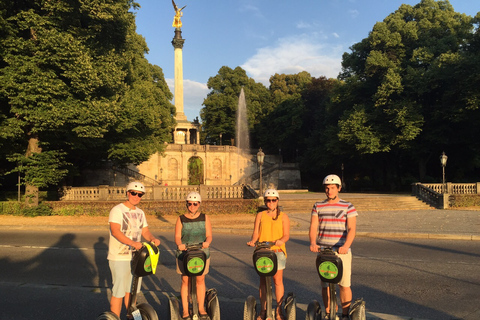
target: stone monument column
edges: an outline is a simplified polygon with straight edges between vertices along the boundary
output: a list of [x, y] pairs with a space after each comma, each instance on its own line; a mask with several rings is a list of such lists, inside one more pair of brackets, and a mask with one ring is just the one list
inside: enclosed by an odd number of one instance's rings
[[183, 87], [183, 46], [185, 39], [182, 39], [181, 33], [181, 29], [177, 27], [175, 30], [175, 35], [172, 41], [172, 44], [174, 48], [174, 96], [176, 112], [176, 120], [185, 120], [187, 119], [184, 113]]

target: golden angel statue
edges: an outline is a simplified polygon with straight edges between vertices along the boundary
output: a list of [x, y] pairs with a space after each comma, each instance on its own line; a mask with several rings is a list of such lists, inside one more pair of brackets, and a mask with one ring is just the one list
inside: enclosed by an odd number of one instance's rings
[[183, 14], [182, 11], [186, 6], [186, 5], [179, 9], [175, 3], [174, 0], [172, 0], [172, 2], [175, 12], [174, 21], [173, 19], [172, 27], [179, 28], [183, 27], [182, 26], [181, 18]]

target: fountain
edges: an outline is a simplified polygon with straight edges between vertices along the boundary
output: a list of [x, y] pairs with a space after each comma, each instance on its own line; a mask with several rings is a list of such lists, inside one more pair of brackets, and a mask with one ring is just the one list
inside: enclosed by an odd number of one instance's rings
[[240, 92], [238, 103], [238, 106], [236, 114], [236, 146], [240, 153], [250, 150], [249, 132], [247, 112], [246, 105], [245, 96], [243, 86]]

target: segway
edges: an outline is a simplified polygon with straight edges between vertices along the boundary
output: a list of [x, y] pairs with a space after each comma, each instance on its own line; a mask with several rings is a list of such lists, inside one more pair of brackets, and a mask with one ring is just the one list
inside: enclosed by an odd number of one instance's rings
[[[130, 298], [128, 302], [127, 315], [133, 317], [134, 320], [158, 320], [158, 316], [152, 306], [147, 303], [142, 303], [135, 306], [137, 293], [139, 278], [154, 274], [155, 274], [160, 254], [158, 247], [151, 243], [144, 242], [142, 248], [135, 252], [131, 264], [132, 276], [132, 284], [130, 294]], [[97, 317], [97, 320], [120, 320], [120, 318], [114, 313], [110, 311], [105, 311]]]
[[[339, 318], [336, 316], [337, 308], [336, 286], [341, 281], [343, 274], [343, 265], [342, 261], [335, 253], [332, 248], [322, 248], [316, 260], [316, 268], [319, 276], [322, 281], [328, 283], [328, 288], [330, 299], [329, 307], [330, 311], [328, 318], [326, 312], [322, 310], [317, 300], [314, 300], [308, 305], [306, 315], [306, 320], [315, 320], [322, 319], [335, 320]], [[365, 301], [362, 299], [356, 299], [356, 301], [351, 304], [349, 311], [350, 320], [366, 320]]]
[[[265, 277], [266, 289], [266, 316], [265, 320], [271, 320], [275, 319], [274, 310], [272, 304], [272, 300], [273, 296], [272, 291], [272, 277], [276, 274], [278, 265], [276, 253], [270, 248], [275, 244], [272, 242], [256, 242], [256, 247], [253, 256], [253, 264], [257, 274], [261, 277]], [[244, 320], [255, 320], [258, 314], [256, 308], [256, 301], [255, 297], [250, 295], [245, 302], [244, 307]], [[291, 291], [285, 300], [284, 308], [287, 320], [296, 320], [296, 301], [295, 296]]]
[[320, 319], [337, 320], [338, 318], [336, 314], [337, 308], [336, 286], [342, 278], [343, 272], [343, 266], [342, 261], [334, 252], [331, 248], [321, 249], [321, 253], [317, 256], [316, 263], [316, 268], [319, 276], [322, 281], [328, 283], [328, 287], [330, 299], [329, 308], [330, 311], [328, 319], [326, 312], [322, 310], [318, 301], [314, 300], [307, 306], [306, 320], [315, 320]]
[[[206, 253], [201, 250], [203, 244], [186, 244], [186, 252], [183, 259], [183, 265], [185, 273], [190, 279], [190, 298], [192, 306], [190, 314], [192, 320], [200, 320], [200, 315], [198, 305], [196, 283], [196, 277], [202, 275], [205, 269], [207, 257], [206, 259]], [[211, 320], [220, 320], [220, 308], [216, 289], [212, 288], [206, 291], [205, 302], [205, 309], [208, 315]], [[169, 299], [170, 320], [180, 320], [181, 316], [180, 312], [179, 301], [176, 296], [171, 296]]]

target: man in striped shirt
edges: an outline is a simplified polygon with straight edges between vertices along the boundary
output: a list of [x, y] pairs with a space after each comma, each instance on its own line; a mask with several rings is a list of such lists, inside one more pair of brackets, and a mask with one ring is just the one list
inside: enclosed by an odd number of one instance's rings
[[[310, 251], [318, 253], [321, 247], [331, 247], [341, 259], [343, 264], [343, 276], [339, 283], [340, 293], [340, 298], [342, 305], [342, 320], [348, 319], [348, 311], [352, 300], [351, 281], [351, 270], [352, 256], [350, 248], [355, 237], [356, 229], [356, 218], [358, 214], [354, 206], [350, 203], [339, 198], [338, 194], [341, 189], [341, 179], [336, 175], [327, 175], [324, 180], [323, 183], [327, 199], [315, 203], [312, 210], [309, 235], [310, 241]], [[329, 311], [329, 299], [328, 284], [322, 282], [322, 294], [323, 300], [327, 314], [337, 310]]]

